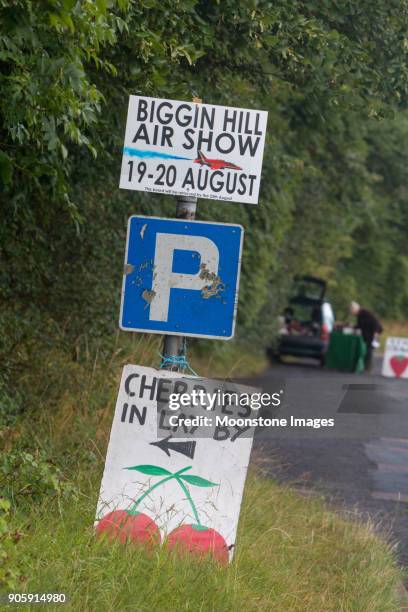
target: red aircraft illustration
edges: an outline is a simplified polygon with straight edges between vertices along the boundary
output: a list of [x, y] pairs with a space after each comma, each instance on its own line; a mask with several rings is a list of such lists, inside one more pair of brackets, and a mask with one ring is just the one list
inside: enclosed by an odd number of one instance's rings
[[221, 159], [209, 159], [203, 154], [201, 150], [198, 150], [198, 157], [194, 161], [194, 163], [198, 163], [202, 166], [204, 165], [208, 166], [212, 170], [216, 170], [229, 169], [242, 170], [242, 168], [234, 164]]

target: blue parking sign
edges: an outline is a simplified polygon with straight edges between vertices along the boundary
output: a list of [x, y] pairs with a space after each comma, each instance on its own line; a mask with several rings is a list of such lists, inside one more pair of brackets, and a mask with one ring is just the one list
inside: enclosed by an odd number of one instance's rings
[[207, 338], [228, 339], [233, 338], [237, 305], [243, 233], [241, 225], [167, 219], [152, 217], [133, 216], [129, 218], [121, 303], [120, 328], [124, 330]]

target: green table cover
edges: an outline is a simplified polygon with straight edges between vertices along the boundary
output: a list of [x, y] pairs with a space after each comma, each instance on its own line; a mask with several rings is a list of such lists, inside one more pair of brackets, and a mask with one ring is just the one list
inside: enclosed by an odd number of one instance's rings
[[364, 340], [360, 335], [348, 334], [344, 334], [339, 331], [334, 331], [331, 335], [328, 350], [326, 355], [325, 364], [327, 368], [351, 372], [362, 372], [364, 369], [364, 359], [366, 352], [366, 346]]

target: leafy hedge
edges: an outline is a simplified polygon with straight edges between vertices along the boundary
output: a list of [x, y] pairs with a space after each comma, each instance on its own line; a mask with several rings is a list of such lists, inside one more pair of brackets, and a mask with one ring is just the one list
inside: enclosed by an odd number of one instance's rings
[[198, 217], [243, 223], [246, 233], [239, 310], [238, 335], [264, 345], [270, 341], [274, 318], [281, 307], [293, 274], [311, 272], [327, 278], [340, 313], [352, 296], [391, 318], [402, 316], [408, 304], [408, 260], [403, 248], [407, 238], [407, 196], [405, 167], [408, 159], [406, 106], [408, 82], [407, 53], [408, 4], [406, 0], [317, 1], [285, 0], [101, 0], [1, 0], [0, 5], [0, 34], [1, 136], [0, 165], [2, 223], [0, 227], [1, 340], [0, 355], [15, 367], [32, 333], [65, 335], [69, 344], [85, 331], [98, 335], [116, 329], [126, 220], [131, 213], [173, 215], [172, 199], [118, 191], [118, 179], [128, 94], [133, 93], [186, 100], [198, 95], [206, 102], [267, 109], [269, 117], [260, 206], [200, 202]]

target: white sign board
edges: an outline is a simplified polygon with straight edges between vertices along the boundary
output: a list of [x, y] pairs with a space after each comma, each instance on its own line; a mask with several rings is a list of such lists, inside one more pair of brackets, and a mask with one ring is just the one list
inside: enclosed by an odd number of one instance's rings
[[[257, 391], [248, 387], [139, 366], [126, 365], [123, 370], [110, 438], [96, 515], [96, 533], [123, 540], [147, 541], [154, 546], [167, 541], [170, 548], [180, 546], [189, 552], [203, 553], [210, 551], [217, 560], [224, 562], [232, 557], [235, 542], [241, 502], [252, 443], [253, 428], [234, 425], [230, 419], [248, 412], [240, 406], [221, 407], [228, 419], [228, 425], [201, 427], [180, 421], [178, 416], [176, 427], [170, 427], [170, 416], [181, 413], [168, 410], [172, 393], [182, 393], [181, 388], [218, 390], [224, 385], [230, 385], [234, 390]], [[200, 406], [210, 420], [213, 415]], [[184, 408], [180, 418], [190, 413]], [[158, 437], [158, 424], [162, 428]]]
[[227, 201], [257, 204], [259, 191], [267, 120], [267, 111], [254, 110], [136, 96], [130, 96], [123, 153], [120, 183], [120, 188], [173, 195], [185, 195]]
[[388, 337], [386, 343], [382, 367], [382, 376], [401, 378], [408, 378], [408, 338], [396, 337]]

